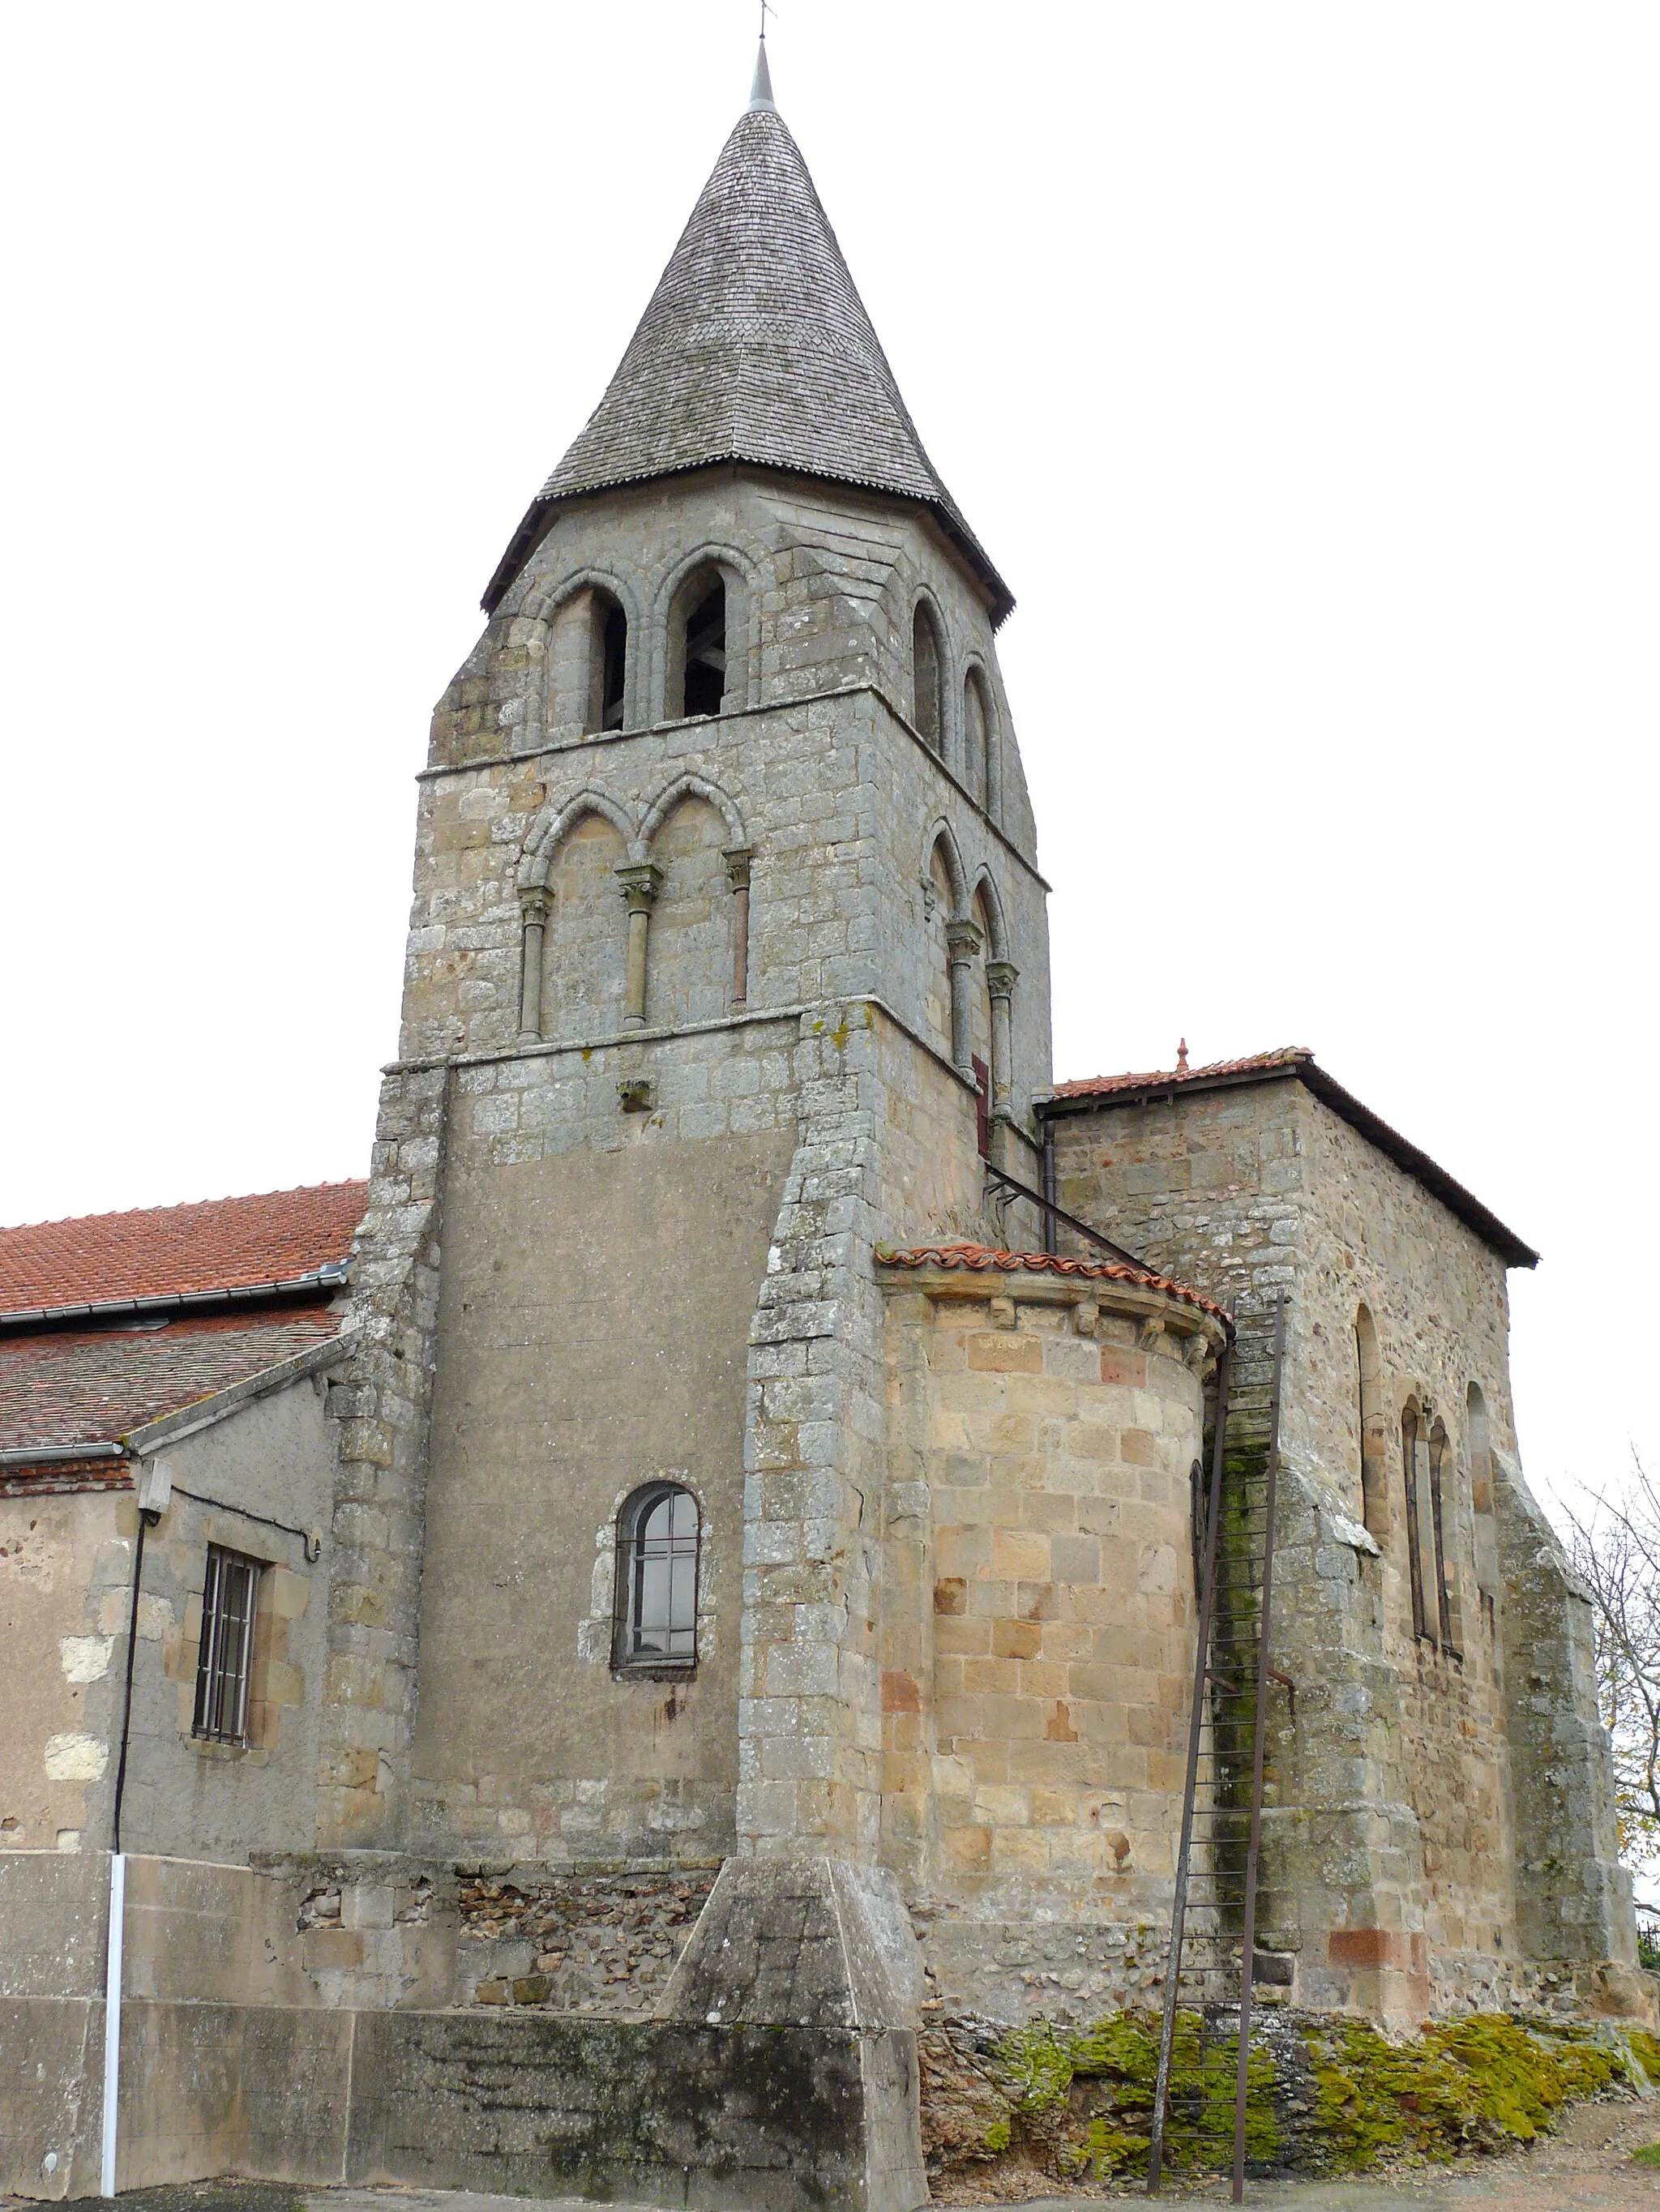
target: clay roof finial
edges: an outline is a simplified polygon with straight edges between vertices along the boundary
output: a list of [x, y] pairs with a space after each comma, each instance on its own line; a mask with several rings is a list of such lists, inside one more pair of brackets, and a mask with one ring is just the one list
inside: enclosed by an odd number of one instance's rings
[[1189, 1069], [1189, 1047], [1184, 1036], [1179, 1040], [1176, 1070], [1177, 1073], [1186, 1073]]

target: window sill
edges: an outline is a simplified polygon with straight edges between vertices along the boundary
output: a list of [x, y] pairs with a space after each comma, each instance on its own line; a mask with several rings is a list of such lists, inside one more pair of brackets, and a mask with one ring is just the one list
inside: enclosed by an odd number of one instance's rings
[[666, 1680], [683, 1681], [694, 1678], [697, 1670], [697, 1661], [666, 1661], [613, 1662], [611, 1670], [613, 1680], [619, 1682], [635, 1680], [660, 1681]]
[[185, 1739], [187, 1746], [194, 1753], [205, 1759], [265, 1765], [269, 1763], [270, 1753], [263, 1747], [249, 1744], [234, 1744], [216, 1739], [191, 1735]]

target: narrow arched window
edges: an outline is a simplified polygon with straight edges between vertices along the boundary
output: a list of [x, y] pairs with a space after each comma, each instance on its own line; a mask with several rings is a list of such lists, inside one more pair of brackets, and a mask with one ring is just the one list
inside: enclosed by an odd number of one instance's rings
[[1354, 1329], [1357, 1360], [1357, 1411], [1359, 1437], [1359, 1487], [1363, 1524], [1383, 1550], [1389, 1547], [1390, 1518], [1387, 1495], [1388, 1416], [1381, 1404], [1381, 1367], [1377, 1326], [1364, 1303], [1357, 1307]]
[[1483, 1614], [1492, 1626], [1493, 1606], [1499, 1591], [1494, 1468], [1488, 1416], [1485, 1398], [1478, 1384], [1471, 1382], [1467, 1393], [1467, 1432], [1472, 1497], [1472, 1510], [1476, 1586], [1481, 1595]]
[[689, 1669], [696, 1664], [699, 1514], [692, 1493], [675, 1484], [658, 1483], [647, 1486], [627, 1500], [618, 1517], [613, 1662], [618, 1669]]
[[964, 779], [972, 793], [988, 812], [993, 809], [994, 773], [991, 752], [992, 726], [983, 679], [978, 669], [971, 669], [965, 680], [964, 696]]
[[913, 621], [913, 696], [915, 728], [934, 752], [942, 750], [941, 651], [939, 640], [933, 613], [925, 602], [918, 601]]
[[727, 665], [727, 594], [724, 580], [717, 574], [695, 599], [686, 617], [684, 638], [684, 670], [683, 713], [685, 717], [720, 714], [725, 693]]
[[1436, 1420], [1428, 1443], [1432, 1529], [1432, 1544], [1426, 1559], [1433, 1577], [1432, 1624], [1442, 1650], [1456, 1656], [1461, 1654], [1462, 1637], [1453, 1575], [1449, 1527], [1453, 1516], [1454, 1463], [1449, 1434], [1443, 1422]]
[[597, 696], [594, 701], [593, 728], [601, 732], [622, 729], [624, 712], [624, 683], [627, 642], [627, 619], [620, 605], [597, 596], [593, 662]]
[[1414, 1635], [1420, 1639], [1427, 1633], [1422, 1542], [1428, 1516], [1420, 1509], [1426, 1502], [1420, 1498], [1420, 1422], [1416, 1405], [1409, 1404], [1402, 1417], [1402, 1444], [1407, 1547]]

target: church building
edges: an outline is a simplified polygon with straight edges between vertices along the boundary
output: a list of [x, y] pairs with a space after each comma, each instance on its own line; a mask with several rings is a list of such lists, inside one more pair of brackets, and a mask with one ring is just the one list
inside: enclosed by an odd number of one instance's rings
[[[1521, 1474], [1508, 1377], [1506, 1273], [1538, 1255], [1302, 1050], [1056, 1084], [1051, 1063], [1046, 883], [996, 641], [1012, 594], [928, 459], [769, 83], [763, 50], [753, 88], [601, 402], [525, 512], [485, 592], [485, 629], [438, 705], [422, 775], [399, 1054], [385, 1075], [362, 1220], [307, 1358], [291, 1512], [265, 1487], [248, 1510], [293, 1531], [246, 1543], [155, 1474], [168, 1440], [115, 1426], [88, 1480], [141, 1563], [102, 1634], [149, 1723], [52, 1812], [33, 1739], [0, 1748], [0, 1792], [46, 1809], [0, 1842], [0, 1911], [82, 1930], [0, 2003], [0, 2030], [53, 2052], [55, 2090], [7, 2120], [11, 2191], [88, 2194], [99, 2175], [96, 2006], [117, 1766], [125, 1766], [127, 1919], [121, 2185], [227, 2170], [768, 2206], [828, 2201], [903, 2212], [927, 2197], [918, 2052], [956, 2021], [1073, 2023], [1160, 2001], [1187, 1784], [1204, 1507], [1223, 1371], [1249, 1378], [1284, 1328], [1258, 2001], [1412, 2027], [1432, 2014], [1502, 2007], [1650, 2016], [1596, 1708], [1590, 1609]], [[77, 1470], [33, 1429], [1, 1454], [0, 1533]], [[242, 1698], [262, 1717], [212, 1743], [213, 1834], [196, 1834], [178, 1747]], [[239, 2051], [220, 2101], [183, 2063], [208, 2008]], [[40, 1286], [0, 1326], [0, 1382], [60, 1315]], [[280, 1596], [292, 1617], [277, 1644], [246, 1628], [243, 1686], [210, 1650]], [[143, 1526], [179, 1633], [143, 1641]]]

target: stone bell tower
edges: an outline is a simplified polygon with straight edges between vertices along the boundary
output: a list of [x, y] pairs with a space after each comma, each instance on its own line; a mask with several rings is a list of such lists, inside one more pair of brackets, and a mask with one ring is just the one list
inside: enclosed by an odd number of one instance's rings
[[321, 1801], [321, 1842], [576, 1864], [822, 1859], [873, 1868], [881, 1830], [885, 1361], [879, 1247], [1012, 1234], [1022, 1215], [988, 1214], [987, 1161], [1030, 1185], [1037, 1173], [1031, 1102], [1050, 1079], [1045, 887], [994, 640], [1012, 599], [927, 459], [768, 79], [763, 51], [755, 84], [602, 401], [518, 525], [484, 598], [488, 627], [439, 705], [423, 775], [399, 1060], [387, 1071], [354, 1290], [366, 1351], [347, 1400]]

